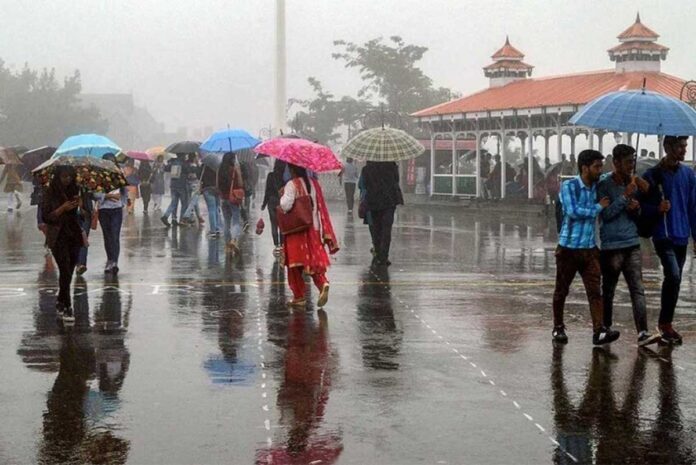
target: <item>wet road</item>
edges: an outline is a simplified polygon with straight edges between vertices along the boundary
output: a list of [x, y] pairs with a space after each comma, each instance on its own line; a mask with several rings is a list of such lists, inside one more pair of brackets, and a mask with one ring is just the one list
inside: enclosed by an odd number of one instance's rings
[[[244, 235], [240, 259], [226, 260], [221, 242], [207, 239], [196, 227], [166, 231], [155, 217], [127, 217], [122, 242], [121, 274], [116, 281], [101, 274], [105, 259], [100, 230], [92, 238], [88, 273], [76, 282], [76, 326], [68, 331], [54, 320], [57, 272], [46, 264], [32, 211], [0, 217], [0, 308], [0, 412], [0, 463], [158, 463], [311, 464], [696, 463], [696, 283], [689, 258], [675, 325], [685, 336], [684, 347], [637, 350], [625, 283], [617, 291], [616, 326], [624, 334], [610, 349], [592, 349], [588, 309], [579, 280], [574, 285], [566, 312], [570, 344], [554, 349], [550, 339], [554, 228], [535, 220], [452, 218], [448, 212], [402, 209], [394, 233], [392, 260], [388, 273], [369, 271], [369, 235], [366, 227], [335, 204], [334, 223], [343, 247], [329, 272], [332, 294], [325, 310], [289, 311], [282, 269], [275, 263], [269, 236]], [[659, 268], [648, 246], [644, 250], [650, 323], [655, 323], [659, 297]]]

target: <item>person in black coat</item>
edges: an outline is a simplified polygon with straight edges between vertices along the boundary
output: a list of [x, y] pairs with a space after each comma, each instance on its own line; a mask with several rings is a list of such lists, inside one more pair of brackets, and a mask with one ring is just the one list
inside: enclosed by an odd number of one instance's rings
[[43, 219], [47, 226], [46, 239], [59, 269], [59, 292], [56, 304], [57, 311], [65, 323], [74, 323], [74, 318], [70, 294], [70, 287], [81, 247], [88, 245], [79, 222], [79, 212], [81, 206], [80, 191], [75, 181], [76, 175], [74, 168], [66, 166], [58, 166], [50, 183], [44, 194], [41, 206]]
[[283, 177], [287, 164], [281, 160], [276, 160], [272, 171], [267, 174], [265, 191], [261, 211], [268, 206], [269, 221], [270, 219], [272, 237], [275, 248], [274, 255], [279, 255], [282, 248], [282, 236], [278, 228], [277, 222], [276, 209], [280, 204], [280, 189], [284, 187], [285, 183]]
[[370, 231], [374, 248], [374, 254], [373, 265], [390, 265], [389, 257], [392, 229], [396, 207], [403, 204], [403, 197], [399, 182], [399, 171], [396, 162], [378, 162], [368, 161], [362, 170], [361, 175], [366, 191], [365, 201], [367, 210], [371, 216]]

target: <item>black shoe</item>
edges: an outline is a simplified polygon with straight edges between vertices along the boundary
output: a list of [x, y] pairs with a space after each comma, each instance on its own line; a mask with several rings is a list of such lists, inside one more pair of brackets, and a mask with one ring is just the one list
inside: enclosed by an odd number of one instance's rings
[[119, 267], [117, 265], [113, 265], [113, 267], [111, 269], [112, 274], [117, 275], [119, 271]]
[[565, 344], [568, 342], [568, 338], [565, 331], [565, 326], [561, 325], [562, 326], [557, 326], [553, 328], [552, 335], [553, 341], [560, 343]]
[[603, 327], [598, 331], [594, 333], [593, 338], [593, 345], [602, 345], [610, 343], [616, 341], [620, 336], [620, 332], [612, 329]]
[[639, 347], [644, 347], [651, 344], [657, 343], [662, 337], [658, 334], [651, 334], [646, 331], [641, 331], [637, 339], [637, 343]]
[[178, 223], [177, 219], [173, 218], [171, 224], [172, 222], [172, 225], [176, 227], [177, 226], [179, 226], [183, 224], [179, 222]]
[[167, 227], [170, 227], [171, 225], [168, 220], [167, 217], [163, 216], [160, 219], [163, 224]]
[[75, 322], [74, 312], [73, 311], [72, 307], [66, 307], [62, 315], [62, 319], [63, 323], [67, 324], [71, 324]]
[[658, 329], [659, 329], [660, 333], [660, 343], [668, 345], [677, 345], [682, 344], [683, 340], [681, 335], [675, 330], [673, 328], [671, 324], [664, 325], [660, 325]]

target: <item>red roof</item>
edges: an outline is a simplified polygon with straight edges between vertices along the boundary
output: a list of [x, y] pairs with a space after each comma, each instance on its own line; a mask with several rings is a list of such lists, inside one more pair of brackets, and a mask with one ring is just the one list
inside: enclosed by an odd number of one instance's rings
[[506, 41], [503, 47], [493, 54], [492, 57], [494, 60], [504, 58], [520, 58], [518, 59], [524, 58], [525, 55], [510, 44], [508, 36], [506, 37]]
[[654, 42], [638, 41], [627, 41], [629, 42], [624, 42], [608, 50], [611, 53], [613, 53], [625, 51], [629, 51], [634, 49], [650, 51], [667, 52], [669, 48]]
[[660, 36], [649, 28], [641, 23], [639, 14], [638, 13], [634, 24], [624, 31], [617, 37], [620, 39], [640, 38], [651, 39], [656, 39]]
[[530, 65], [521, 61], [502, 60], [493, 63], [483, 68], [484, 70], [488, 70], [500, 68], [508, 69], [523, 70], [529, 70], [534, 68]]
[[682, 79], [658, 72], [617, 72], [613, 70], [542, 78], [532, 78], [515, 81], [499, 87], [489, 88], [473, 94], [419, 111], [411, 115], [417, 117], [443, 115], [513, 109], [519, 109], [573, 105], [582, 105], [608, 92], [642, 88], [644, 78], [646, 78], [646, 89], [658, 92], [678, 98], [684, 83]]
[[[476, 141], [473, 139], [456, 139], [456, 150], [462, 151], [463, 150], [476, 150]], [[450, 150], [451, 152], [452, 146], [452, 141], [447, 139], [435, 139], [435, 151], [441, 151]], [[431, 146], [431, 141], [428, 139], [418, 139], [419, 143], [427, 150], [430, 150]]]

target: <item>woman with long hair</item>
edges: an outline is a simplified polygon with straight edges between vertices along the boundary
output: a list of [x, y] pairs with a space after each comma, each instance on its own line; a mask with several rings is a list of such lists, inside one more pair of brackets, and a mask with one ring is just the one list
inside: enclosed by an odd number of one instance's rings
[[268, 208], [268, 213], [271, 226], [271, 231], [274, 248], [273, 254], [276, 256], [280, 255], [282, 248], [282, 236], [279, 231], [277, 223], [276, 207], [280, 205], [280, 190], [284, 187], [283, 175], [288, 163], [281, 160], [276, 160], [273, 169], [267, 176], [264, 197], [261, 210]]
[[[241, 232], [241, 205], [244, 199], [244, 186], [241, 171], [235, 159], [235, 155], [232, 151], [224, 154], [218, 173], [217, 187], [221, 200], [221, 204], [224, 221], [224, 236], [226, 243], [226, 251], [231, 254], [238, 254], [240, 251], [238, 244], [238, 240]], [[241, 198], [236, 198], [233, 193], [236, 191], [242, 192]]]
[[59, 291], [56, 303], [57, 314], [66, 323], [74, 323], [74, 316], [70, 294], [70, 287], [81, 247], [88, 245], [80, 225], [79, 218], [81, 207], [80, 191], [75, 181], [76, 173], [74, 167], [58, 166], [48, 187], [44, 193], [41, 206], [43, 220], [47, 227], [46, 232], [47, 244], [53, 255], [59, 270]]
[[325, 275], [330, 264], [330, 260], [324, 247], [328, 247], [330, 255], [336, 253], [339, 249], [336, 238], [320, 185], [317, 180], [312, 177], [308, 176], [306, 169], [292, 164], [288, 164], [292, 179], [285, 184], [280, 200], [280, 208], [287, 213], [291, 211], [295, 203], [295, 199], [303, 195], [309, 195], [312, 203], [312, 225], [306, 230], [284, 235], [284, 241], [285, 263], [288, 269], [288, 284], [293, 293], [292, 306], [302, 307], [306, 304], [304, 274], [310, 275], [315, 285], [320, 291], [317, 306], [324, 307], [328, 301], [329, 289], [329, 282]]

